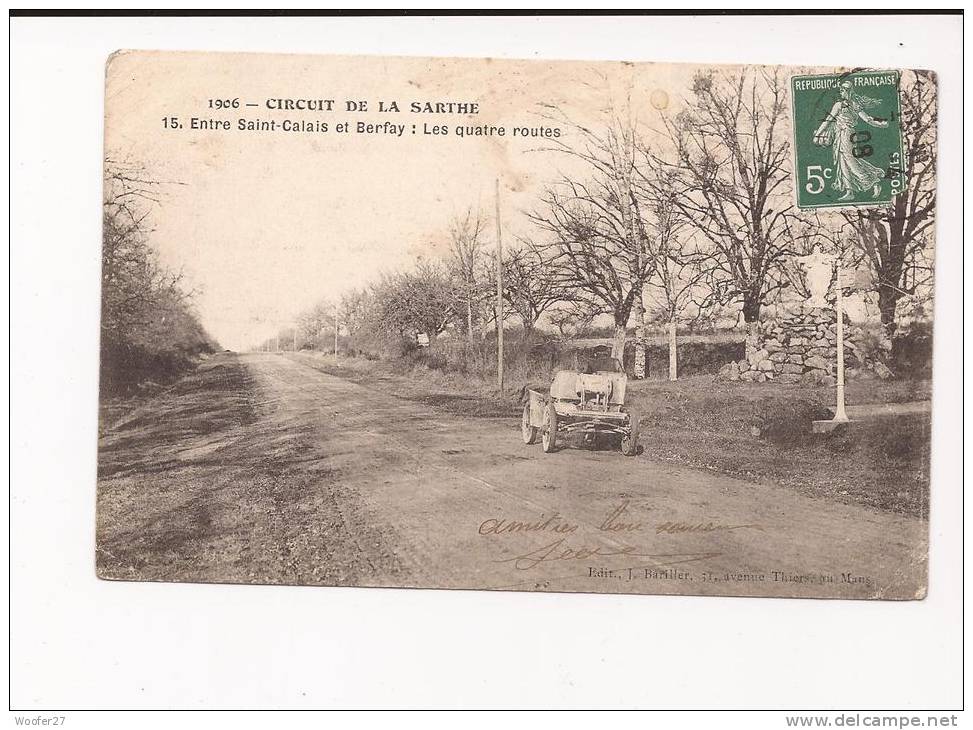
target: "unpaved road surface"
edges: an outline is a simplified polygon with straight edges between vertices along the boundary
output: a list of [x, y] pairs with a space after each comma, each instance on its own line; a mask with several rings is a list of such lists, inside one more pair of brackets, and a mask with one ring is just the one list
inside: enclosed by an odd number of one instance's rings
[[120, 579], [736, 595], [921, 598], [926, 581], [927, 523], [919, 519], [807, 497], [774, 485], [749, 483], [713, 473], [652, 461], [650, 442], [642, 455], [628, 459], [616, 451], [569, 447], [552, 454], [522, 443], [517, 419], [464, 416], [367, 388], [316, 370], [311, 359], [273, 354], [220, 354], [168, 391], [106, 430], [99, 448], [98, 570], [102, 577]]

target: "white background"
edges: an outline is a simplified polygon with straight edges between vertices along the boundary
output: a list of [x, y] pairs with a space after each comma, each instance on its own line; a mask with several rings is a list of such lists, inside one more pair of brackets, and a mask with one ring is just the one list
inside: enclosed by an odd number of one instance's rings
[[[12, 525], [12, 706], [25, 712], [96, 708], [538, 707], [771, 708], [958, 708], [960, 698], [961, 490], [961, 188], [961, 17], [822, 17], [707, 18], [115, 19], [12, 19], [11, 87]], [[110, 583], [95, 579], [94, 556], [103, 74], [108, 53], [120, 48], [760, 63], [932, 68], [941, 81], [933, 470], [929, 598], [920, 602], [868, 602], [324, 588]]]

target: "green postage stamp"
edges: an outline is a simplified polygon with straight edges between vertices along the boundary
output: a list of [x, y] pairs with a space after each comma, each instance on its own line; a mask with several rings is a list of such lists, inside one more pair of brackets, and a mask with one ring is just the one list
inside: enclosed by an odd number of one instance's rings
[[881, 205], [887, 204], [906, 187], [906, 163], [902, 141], [898, 71], [857, 71], [848, 73], [792, 77], [793, 123], [795, 139], [795, 174], [797, 203], [800, 208]]

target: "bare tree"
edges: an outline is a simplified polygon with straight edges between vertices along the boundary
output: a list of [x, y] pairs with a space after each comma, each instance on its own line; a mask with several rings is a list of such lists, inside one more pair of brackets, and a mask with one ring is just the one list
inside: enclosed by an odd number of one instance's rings
[[652, 276], [647, 280], [648, 302], [647, 311], [652, 312], [653, 318], [666, 324], [668, 330], [670, 379], [675, 381], [677, 372], [676, 331], [678, 321], [686, 319], [689, 311], [694, 308], [697, 316], [710, 304], [711, 292], [705, 286], [711, 256], [698, 246], [691, 226], [682, 215], [676, 203], [674, 191], [662, 180], [650, 188], [655, 197], [651, 205], [652, 215], [650, 219], [655, 264]]
[[103, 212], [102, 276], [102, 331], [109, 337], [122, 336], [150, 323], [161, 300], [178, 303], [186, 300], [188, 295], [181, 287], [182, 273], [170, 271], [160, 264], [156, 253], [150, 242], [152, 209], [160, 203], [163, 183], [153, 178], [143, 166], [109, 157], [105, 164]]
[[627, 324], [635, 308], [640, 328], [642, 323], [642, 290], [654, 264], [635, 186], [637, 150], [641, 148], [636, 132], [636, 123], [630, 114], [618, 112], [613, 104], [608, 106], [605, 125], [597, 130], [574, 122], [559, 109], [551, 107], [545, 116], [574, 128], [580, 141], [573, 145], [561, 140], [553, 140], [551, 149], [567, 154], [583, 162], [590, 174], [587, 180], [573, 180], [566, 177], [546, 190], [542, 199], [543, 209], [531, 215], [533, 221], [544, 231], [551, 234], [550, 240], [537, 247], [548, 261], [555, 280], [561, 287], [580, 290], [612, 314], [615, 326], [612, 355], [620, 360], [623, 356]]
[[342, 294], [339, 304], [338, 316], [356, 350], [368, 345], [372, 334], [372, 312], [375, 306], [371, 292], [366, 289], [353, 289]]
[[321, 350], [330, 349], [333, 345], [332, 340], [336, 322], [337, 311], [334, 301], [326, 299], [320, 301], [297, 316], [296, 321], [301, 341], [313, 343]]
[[[674, 186], [665, 177], [654, 177], [651, 185], [644, 185], [650, 215], [646, 216], [649, 237], [653, 240], [652, 253], [655, 261], [652, 273], [646, 282], [648, 309], [656, 320], [667, 323], [679, 320], [692, 305], [698, 310], [709, 305], [711, 292], [704, 286], [712, 254], [698, 245], [698, 234], [679, 206]], [[646, 174], [660, 173], [660, 169], [656, 168]]]
[[378, 325], [389, 335], [403, 337], [426, 333], [432, 342], [443, 332], [458, 312], [461, 299], [447, 270], [441, 262], [422, 259], [418, 262], [414, 270], [385, 277], [381, 283], [374, 288]]
[[876, 279], [881, 320], [890, 336], [895, 332], [897, 305], [903, 297], [912, 297], [929, 290], [933, 269], [931, 251], [936, 202], [937, 122], [937, 88], [934, 73], [926, 71], [916, 71], [903, 78], [901, 124], [908, 167], [905, 171], [908, 186], [886, 207], [844, 211], [843, 215], [855, 230], [857, 240]]
[[101, 383], [106, 392], [131, 387], [147, 380], [168, 379], [191, 367], [195, 355], [213, 349], [216, 345], [202, 327], [192, 303], [194, 292], [186, 290], [181, 271], [172, 271], [161, 264], [152, 241], [151, 213], [161, 204], [166, 186], [175, 184], [158, 180], [139, 164], [109, 156], [105, 164], [103, 202], [101, 354]]
[[505, 255], [503, 265], [504, 300], [508, 302], [522, 321], [525, 338], [530, 337], [539, 318], [556, 303], [569, 301], [574, 298], [572, 292], [562, 287], [542, 256], [529, 242], [520, 248], [509, 250]]
[[664, 124], [674, 151], [674, 159], [666, 159], [646, 151], [649, 161], [670, 176], [676, 186], [674, 200], [681, 213], [713, 247], [709, 284], [719, 302], [741, 301], [744, 320], [750, 325], [758, 320], [761, 308], [788, 282], [780, 273], [780, 264], [791, 252], [787, 231], [793, 206], [786, 191], [790, 180], [788, 131], [785, 122], [786, 96], [784, 80], [776, 69], [745, 69], [737, 74], [726, 71], [702, 71], [695, 76], [688, 108]]
[[[495, 285], [497, 274], [497, 257], [495, 251], [488, 255], [481, 257], [478, 278], [483, 284], [483, 292], [478, 302], [478, 306], [475, 316], [481, 321], [480, 337], [485, 340], [489, 331], [497, 332], [497, 321], [498, 311]], [[512, 319], [517, 317], [517, 313], [511, 308], [505, 306], [502, 320], [505, 328]], [[506, 281], [503, 288], [507, 290]]]
[[474, 328], [478, 309], [484, 296], [485, 289], [483, 281], [479, 274], [481, 269], [481, 252], [482, 246], [480, 238], [484, 229], [484, 224], [478, 211], [474, 213], [470, 208], [463, 215], [454, 217], [450, 227], [451, 250], [448, 264], [453, 274], [458, 280], [465, 308], [467, 342], [470, 349], [474, 347]]
[[587, 300], [578, 298], [572, 301], [559, 303], [551, 310], [549, 317], [552, 324], [557, 328], [559, 336], [564, 340], [574, 337], [583, 337], [587, 335], [595, 318], [604, 312], [600, 311], [597, 306]]

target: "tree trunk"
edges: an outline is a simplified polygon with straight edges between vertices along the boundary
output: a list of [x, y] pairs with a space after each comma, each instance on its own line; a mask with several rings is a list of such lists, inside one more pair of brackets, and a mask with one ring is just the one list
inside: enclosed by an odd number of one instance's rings
[[745, 296], [743, 307], [743, 312], [746, 332], [745, 347], [745, 355], [748, 361], [756, 350], [757, 341], [759, 336], [758, 329], [760, 309], [761, 305], [759, 295], [749, 291]]
[[642, 291], [640, 287], [636, 297], [636, 314], [637, 320], [633, 370], [634, 377], [638, 379], [644, 379], [647, 375], [647, 368], [645, 344], [646, 327], [645, 324], [645, 311]]
[[744, 321], [749, 324], [757, 322], [759, 319], [761, 304], [759, 294], [747, 293], [744, 298], [743, 309]]
[[893, 336], [896, 328], [895, 316], [898, 301], [901, 295], [895, 288], [884, 283], [879, 285], [879, 307], [882, 325], [890, 338]]
[[469, 349], [472, 351], [474, 347], [473, 318], [473, 313], [472, 298], [468, 294], [467, 299], [467, 337]]
[[671, 320], [668, 325], [669, 362], [669, 380], [673, 381], [677, 380], [677, 351], [676, 322]]
[[626, 325], [622, 324], [620, 325], [616, 323], [612, 346], [611, 356], [624, 365], [624, 349], [626, 337]]

